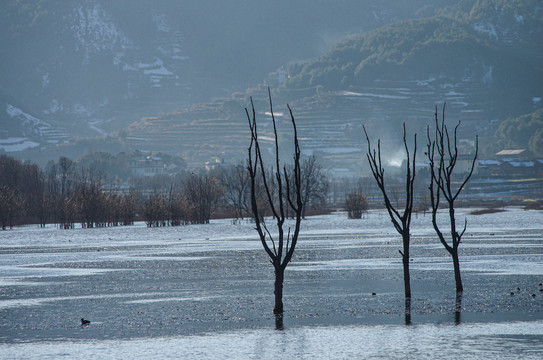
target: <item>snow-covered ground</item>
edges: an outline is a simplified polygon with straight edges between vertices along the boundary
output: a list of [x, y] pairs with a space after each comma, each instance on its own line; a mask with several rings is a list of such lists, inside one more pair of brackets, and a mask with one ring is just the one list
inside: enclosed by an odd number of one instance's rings
[[[300, 240], [292, 263], [287, 269], [285, 288], [285, 330], [275, 331], [272, 311], [273, 302], [273, 272], [251, 223], [233, 224], [231, 220], [214, 220], [211, 224], [169, 228], [148, 228], [141, 223], [128, 227], [65, 230], [27, 226], [0, 233], [0, 359], [83, 358], [92, 359], [115, 358], [253, 358], [257, 359], [284, 358], [541, 358], [543, 354], [543, 272], [543, 212], [508, 208], [505, 212], [475, 216], [463, 209], [458, 213], [459, 224], [467, 216], [468, 228], [461, 246], [461, 262], [465, 291], [460, 304], [455, 302], [452, 264], [448, 255], [434, 237], [430, 216], [419, 215], [412, 220], [412, 326], [405, 326], [401, 260], [398, 253], [401, 242], [385, 212], [372, 211], [360, 220], [348, 220], [345, 213], [311, 217], [304, 221]], [[91, 319], [91, 326], [80, 327], [80, 317]]]

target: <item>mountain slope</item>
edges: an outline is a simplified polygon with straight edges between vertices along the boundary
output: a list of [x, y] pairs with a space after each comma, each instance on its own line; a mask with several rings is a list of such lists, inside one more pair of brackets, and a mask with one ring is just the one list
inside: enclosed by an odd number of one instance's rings
[[472, 101], [481, 102], [490, 101], [494, 115], [505, 111], [508, 115], [521, 112], [522, 107], [529, 108], [533, 105], [532, 98], [542, 95], [543, 87], [540, 80], [543, 76], [543, 68], [533, 64], [533, 58], [526, 59], [517, 53], [511, 52], [507, 46], [499, 46], [466, 24], [443, 17], [412, 20], [386, 26], [382, 28], [344, 41], [335, 46], [329, 53], [302, 67], [297, 74], [293, 74], [282, 86], [285, 92], [294, 93], [296, 89], [320, 88], [322, 90], [356, 90], [380, 82], [397, 82], [398, 86], [403, 82], [421, 81], [435, 78], [434, 86], [444, 88], [462, 87], [467, 84], [479, 90], [471, 92]]
[[[39, 119], [61, 128], [71, 137], [89, 137], [106, 134], [120, 129], [136, 119], [185, 108], [192, 104], [231, 94], [259, 81], [269, 72], [288, 62], [319, 55], [337, 39], [347, 34], [372, 29], [388, 22], [413, 16], [428, 0], [416, 0], [406, 3], [402, 0], [321, 0], [233, 1], [223, 2], [212, 0], [115, 0], [85, 0], [74, 2], [55, 0], [5, 0], [0, 5], [0, 87], [14, 99], [17, 104], [5, 102], [0, 109], [10, 104]], [[0, 110], [0, 131], [9, 131], [3, 125], [10, 116]], [[8, 136], [20, 136], [26, 131], [21, 124], [16, 132], [10, 127]], [[446, 0], [433, 1], [433, 9], [446, 4]]]
[[[491, 135], [503, 119], [534, 111], [541, 107], [543, 50], [537, 40], [543, 38], [543, 8], [538, 1], [479, 0], [437, 1], [370, 0], [264, 1], [163, 0], [134, 2], [130, 0], [87, 0], [70, 4], [57, 0], [11, 0], [0, 5], [1, 17], [11, 20], [0, 22], [1, 55], [5, 65], [0, 73], [1, 100], [29, 115], [63, 131], [68, 137], [105, 135], [130, 124], [123, 147], [182, 153], [192, 165], [200, 164], [222, 151], [245, 153], [246, 121], [243, 110], [251, 94], [258, 102], [258, 111], [267, 109], [265, 87], [250, 89], [246, 93], [231, 95], [235, 90], [250, 88], [283, 64], [290, 78], [273, 93], [276, 104], [291, 103], [305, 135], [302, 141], [308, 152], [325, 152], [337, 158], [355, 148], [360, 154], [363, 122], [377, 136], [394, 138], [401, 122], [407, 120], [409, 129], [422, 133], [436, 106], [446, 102], [449, 119], [462, 119], [466, 134]], [[13, 118], [0, 108], [0, 135], [4, 122]], [[31, 138], [41, 144], [61, 140]], [[321, 55], [336, 40], [355, 33], [338, 43]], [[228, 100], [208, 100], [218, 95]], [[66, 150], [54, 148], [53, 155]], [[72, 154], [85, 151], [74, 147]], [[15, 136], [11, 127], [7, 136]]]
[[102, 135], [126, 125], [136, 117], [186, 106], [189, 87], [187, 78], [191, 71], [182, 47], [179, 29], [174, 25], [170, 26], [164, 14], [156, 12], [148, 14], [149, 24], [145, 24], [148, 38], [146, 43], [123, 30], [118, 20], [98, 1], [73, 2], [25, 0], [3, 3], [1, 10], [4, 18], [2, 35], [0, 85], [24, 110], [45, 121], [65, 127], [70, 135], [87, 136]]
[[[279, 105], [289, 102], [294, 110], [301, 136], [301, 144], [306, 154], [316, 154], [331, 168], [351, 163], [356, 168], [363, 153], [363, 125], [374, 135], [389, 145], [401, 140], [401, 123], [406, 121], [409, 131], [425, 134], [427, 124], [431, 123], [435, 106], [446, 104], [447, 120], [455, 122], [462, 119], [459, 136], [472, 141], [475, 134], [479, 134], [482, 148], [496, 141], [493, 135], [499, 124], [508, 117], [527, 113], [541, 108], [543, 69], [538, 61], [539, 53], [530, 41], [539, 31], [537, 6], [524, 11], [536, 14], [532, 25], [518, 27], [518, 16], [502, 14], [498, 23], [494, 28], [501, 33], [513, 34], [514, 43], [502, 37], [496, 38], [481, 30], [479, 11], [482, 1], [471, 1], [467, 12], [455, 17], [451, 8], [447, 15], [398, 22], [347, 39], [338, 43], [327, 53], [315, 60], [289, 66], [290, 76], [274, 93], [274, 102]], [[200, 130], [186, 138], [181, 131], [176, 135], [180, 152], [184, 143], [190, 144], [191, 152], [184, 155], [202, 163], [213, 152], [229, 151], [243, 155], [245, 130], [242, 111], [236, 116], [210, 116], [187, 109], [187, 113], [161, 117], [159, 121], [138, 124], [138, 134], [165, 132], [171, 124], [192, 124], [186, 128], [197, 129], [196, 124], [208, 124], [213, 131]], [[246, 107], [249, 94], [259, 101], [257, 108], [264, 123], [267, 106], [261, 89], [254, 89], [237, 99], [240, 108]], [[228, 131], [239, 129], [238, 133], [229, 133], [227, 145], [220, 146], [222, 126], [234, 120], [239, 122]], [[401, 150], [391, 146], [383, 151], [394, 157]], [[200, 121], [187, 122], [190, 113]], [[200, 133], [202, 143], [193, 140]], [[496, 2], [486, 4], [494, 10]], [[486, 21], [494, 19], [492, 14]]]

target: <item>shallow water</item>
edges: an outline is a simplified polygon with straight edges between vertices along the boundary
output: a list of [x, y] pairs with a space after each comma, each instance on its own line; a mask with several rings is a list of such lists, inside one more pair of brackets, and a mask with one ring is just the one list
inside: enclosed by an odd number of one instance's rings
[[144, 359], [182, 358], [189, 359], [331, 359], [364, 358], [383, 359], [540, 359], [543, 354], [543, 321], [500, 324], [438, 325], [428, 324], [410, 327], [391, 325], [329, 327], [318, 326], [295, 328], [282, 331], [263, 329], [221, 333], [211, 333], [193, 336], [149, 338], [126, 340], [40, 342], [27, 344], [10, 344], [2, 347], [12, 358], [21, 359], [49, 358], [54, 359], [80, 358], [91, 359], [121, 359], [129, 356]]
[[[411, 326], [405, 326], [400, 240], [385, 212], [372, 211], [361, 220], [348, 220], [343, 213], [308, 218], [303, 224], [302, 235], [293, 260], [286, 273], [284, 331], [274, 331], [273, 304], [273, 271], [250, 222], [234, 225], [228, 220], [214, 221], [210, 224], [149, 230], [142, 223], [131, 227], [63, 230], [28, 226], [0, 233], [0, 358], [68, 358], [82, 355], [86, 358], [119, 358], [128, 355], [138, 358], [161, 358], [178, 356], [181, 348], [183, 358], [274, 358], [278, 352], [280, 358], [461, 358], [543, 358], [543, 293], [539, 285], [543, 280], [543, 213], [510, 208], [504, 213], [470, 216], [467, 209], [459, 212], [458, 219], [468, 218], [468, 228], [461, 246], [461, 262], [465, 291], [460, 305], [456, 303], [451, 259], [434, 237], [430, 216], [418, 216], [412, 220], [412, 287]], [[91, 319], [91, 326], [83, 328], [78, 324], [81, 317]]]

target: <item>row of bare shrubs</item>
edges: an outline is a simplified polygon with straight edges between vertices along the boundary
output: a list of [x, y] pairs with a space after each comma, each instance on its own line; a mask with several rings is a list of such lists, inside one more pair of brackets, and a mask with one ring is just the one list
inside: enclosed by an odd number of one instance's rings
[[[71, 229], [78, 223], [85, 228], [130, 225], [137, 220], [145, 221], [148, 227], [176, 226], [190, 224], [207, 224], [216, 212], [228, 217], [243, 219], [249, 215], [249, 184], [246, 166], [242, 163], [198, 174], [186, 173], [174, 176], [159, 176], [152, 178], [134, 178], [132, 185], [125, 189], [107, 179], [102, 173], [93, 169], [80, 167], [77, 163], [65, 157], [60, 157], [58, 162], [50, 162], [44, 170], [35, 165], [6, 156], [0, 156], [0, 224], [3, 229], [16, 225], [36, 223], [42, 226], [52, 223], [63, 229]], [[328, 183], [314, 157], [303, 162], [305, 212], [313, 213], [325, 205], [328, 189]], [[257, 202], [265, 202], [267, 196], [263, 190], [257, 190]], [[263, 210], [263, 216], [271, 215]]]

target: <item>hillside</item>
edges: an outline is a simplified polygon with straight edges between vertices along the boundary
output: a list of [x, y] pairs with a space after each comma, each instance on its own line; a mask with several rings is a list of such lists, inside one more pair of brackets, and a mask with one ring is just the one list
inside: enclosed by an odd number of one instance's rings
[[[406, 3], [401, 0], [347, 0], [339, 2], [330, 0], [265, 1], [159, 0], [134, 1], [130, 0], [88, 0], [73, 2], [54, 0], [5, 0], [0, 5], [0, 56], [2, 63], [0, 70], [0, 138], [21, 138], [45, 146], [64, 142], [69, 138], [103, 136], [116, 131], [139, 119], [177, 111], [216, 97], [224, 97], [258, 83], [268, 73], [289, 62], [319, 56], [338, 39], [348, 34], [369, 30], [390, 22], [412, 17], [428, 1], [417, 0]], [[4, 110], [11, 105], [29, 116], [51, 125], [57, 135], [36, 132], [22, 119], [12, 117]], [[434, 1], [435, 7], [448, 1]]]
[[[518, 21], [520, 15], [510, 16], [513, 22], [502, 22], [493, 27], [496, 34], [509, 34], [508, 38], [481, 31], [481, 1], [472, 7], [476, 10], [453, 19], [449, 15], [403, 21], [352, 37], [338, 43], [326, 54], [310, 62], [289, 66], [290, 77], [274, 91], [274, 102], [282, 106], [289, 101], [294, 111], [302, 138], [301, 143], [305, 153], [318, 155], [329, 169], [348, 167], [353, 170], [359, 169], [364, 147], [362, 124], [375, 136], [384, 140], [386, 155], [392, 158], [391, 162], [398, 162], [399, 150], [394, 144], [400, 139], [401, 123], [406, 121], [409, 131], [424, 134], [426, 127], [433, 119], [434, 107], [447, 103], [447, 119], [454, 122], [461, 120], [460, 136], [472, 141], [476, 133], [480, 136], [482, 149], [492, 150], [498, 125], [506, 119], [542, 108], [541, 98], [543, 94], [543, 68], [537, 60], [541, 55], [530, 41], [541, 29], [535, 25], [529, 30], [515, 25], [528, 23]], [[196, 130], [200, 124], [209, 124], [212, 130], [198, 132], [203, 140], [202, 144], [179, 133], [175, 136], [179, 144], [188, 143], [191, 151], [184, 154], [197, 162], [202, 161], [213, 152], [227, 151], [243, 154], [246, 134], [243, 113], [228, 115], [219, 111], [209, 117], [193, 108], [184, 115], [173, 115], [160, 117]], [[264, 87], [233, 97], [240, 109], [247, 105], [249, 96], [258, 99], [260, 117], [267, 110]], [[168, 122], [161, 124], [155, 121], [139, 128], [139, 132], [165, 133]], [[229, 127], [226, 145], [220, 146], [223, 125], [230, 122], [237, 124]], [[196, 122], [185, 120], [190, 117], [202, 119]], [[490, 15], [484, 28], [490, 27]]]
[[428, 94], [432, 101], [447, 100], [445, 94], [460, 94], [470, 92], [470, 103], [487, 104], [485, 108], [492, 116], [517, 114], [533, 106], [533, 98], [542, 94], [543, 67], [533, 59], [514, 52], [506, 45], [499, 46], [466, 24], [444, 17], [427, 19], [411, 20], [387, 26], [349, 39], [339, 43], [328, 53], [316, 60], [303, 66], [298, 72], [293, 74], [280, 88], [281, 92], [296, 94], [300, 89], [318, 91], [337, 91], [344, 90], [355, 91], [380, 84], [391, 84], [399, 89], [398, 95], [401, 95], [405, 84], [414, 83], [431, 82], [437, 91]]
[[[479, 133], [483, 147], [495, 142], [494, 134], [502, 121], [542, 109], [543, 87], [543, 48], [537, 45], [543, 37], [543, 8], [538, 1], [470, 0], [429, 2], [373, 1], [346, 1], [334, 8], [331, 1], [319, 0], [319, 5], [308, 9], [306, 1], [294, 2], [289, 14], [282, 17], [281, 1], [273, 5], [254, 4], [246, 8], [239, 1], [230, 7], [222, 5], [205, 12], [193, 1], [181, 1], [178, 8], [172, 8], [173, 1], [161, 0], [158, 5], [126, 8], [127, 17], [121, 17], [124, 0], [112, 3], [90, 0], [83, 4], [99, 4], [116, 31], [102, 33], [111, 46], [94, 53], [94, 44], [78, 55], [77, 64], [90, 54], [87, 68], [103, 68], [104, 75], [95, 78], [101, 84], [128, 75], [131, 80], [97, 88], [94, 106], [78, 106], [81, 93], [73, 90], [80, 83], [93, 90], [95, 73], [91, 71], [75, 78], [67, 75], [70, 86], [60, 88], [75, 99], [72, 105], [56, 103], [56, 76], [39, 76], [24, 82], [41, 89], [44, 101], [57, 111], [48, 113], [38, 107], [41, 97], [35, 100], [3, 87], [0, 96], [6, 95], [6, 104], [17, 104], [19, 119], [31, 117], [48, 124], [56, 131], [56, 138], [25, 135], [19, 138], [42, 146], [19, 154], [24, 157], [42, 159], [66, 152], [77, 155], [86, 149], [98, 149], [105, 141], [71, 141], [61, 144], [84, 128], [90, 129], [88, 136], [110, 134], [105, 143], [117, 149], [163, 151], [182, 155], [190, 166], [199, 166], [223, 151], [240, 160], [246, 153], [247, 130], [244, 110], [253, 96], [262, 119], [267, 109], [267, 86], [271, 84], [278, 111], [285, 113], [284, 105], [290, 102], [300, 126], [304, 153], [319, 155], [330, 169], [348, 165], [358, 169], [364, 149], [362, 124], [375, 136], [392, 143], [398, 140], [402, 122], [407, 121], [409, 130], [422, 134], [433, 117], [434, 107], [447, 103], [447, 118], [453, 121], [462, 120], [461, 135], [469, 139]], [[282, 84], [279, 76], [266, 74], [282, 66], [287, 79]], [[206, 91], [209, 101], [195, 101], [196, 88]], [[196, 35], [190, 31], [195, 22], [190, 13], [203, 22]], [[126, 19], [141, 17], [141, 25], [136, 27]], [[395, 144], [386, 151], [397, 157]], [[227, 18], [233, 9], [241, 11], [233, 18]], [[328, 51], [322, 51], [324, 44], [333, 44]], [[41, 70], [45, 65], [36, 63], [31, 66]], [[61, 73], [71, 66], [58, 66]], [[301, 18], [309, 28], [300, 28]], [[245, 20], [234, 24], [227, 19]], [[42, 4], [61, 3], [48, 0]], [[226, 16], [216, 18], [222, 10]], [[127, 96], [126, 88], [135, 96]], [[126, 126], [118, 137], [117, 131]]]
[[247, 123], [242, 105], [236, 100], [221, 99], [209, 103], [194, 105], [188, 109], [155, 117], [147, 117], [135, 122], [128, 127], [126, 142], [135, 149], [160, 151], [175, 154], [180, 154], [186, 159], [190, 166], [202, 166], [207, 161], [223, 152], [234, 155], [236, 159], [241, 160], [245, 157], [246, 141], [248, 134]]

